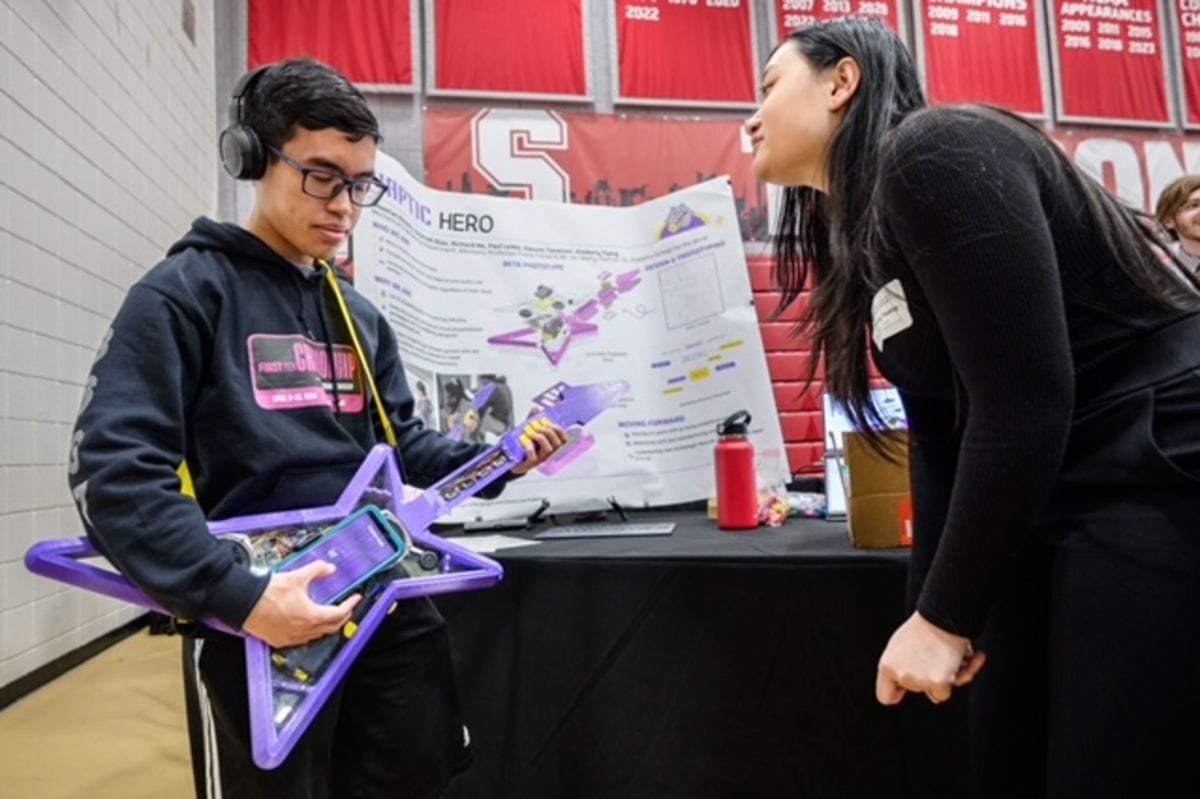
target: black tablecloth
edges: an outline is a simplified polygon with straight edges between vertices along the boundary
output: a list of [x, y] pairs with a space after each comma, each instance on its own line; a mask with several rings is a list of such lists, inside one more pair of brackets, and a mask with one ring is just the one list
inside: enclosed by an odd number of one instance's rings
[[962, 712], [957, 700], [932, 712], [922, 698], [899, 709], [881, 708], [873, 699], [875, 664], [889, 634], [902, 618], [906, 551], [856, 550], [849, 545], [844, 525], [793, 519], [780, 528], [741, 533], [721, 532], [699, 512], [669, 515], [637, 514], [635, 521], [676, 521], [672, 536], [554, 541], [496, 553], [506, 570], [505, 581], [491, 590], [438, 597], [437, 603], [449, 621], [476, 762], [447, 792], [448, 799], [713, 797], [853, 797], [962, 796]]

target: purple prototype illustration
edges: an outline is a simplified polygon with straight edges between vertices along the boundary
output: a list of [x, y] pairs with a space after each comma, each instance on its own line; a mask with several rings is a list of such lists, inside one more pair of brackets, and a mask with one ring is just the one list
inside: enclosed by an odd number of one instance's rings
[[[363, 595], [352, 620], [338, 633], [301, 647], [275, 650], [257, 638], [246, 637], [252, 755], [260, 768], [273, 769], [284, 760], [326, 702], [381, 622], [403, 599], [490, 587], [503, 579], [500, 564], [428, 531], [431, 524], [502, 476], [526, 458], [521, 438], [548, 424], [557, 424], [579, 441], [582, 428], [629, 391], [628, 383], [618, 381], [577, 386], [558, 385], [540, 395], [542, 410], [463, 467], [407, 501], [395, 454], [386, 444], [374, 447], [334, 505], [232, 518], [208, 524], [211, 533], [236, 545], [251, 569], [272, 570], [292, 568], [314, 553], [342, 559], [352, 577], [334, 575], [314, 583], [310, 591], [316, 601], [333, 601], [355, 590]], [[161, 612], [167, 612], [118, 572], [87, 560], [99, 555], [86, 537], [41, 541], [25, 554], [26, 568], [37, 574]], [[570, 444], [574, 454], [568, 452], [556, 472], [583, 453]], [[239, 634], [216, 621], [205, 621], [214, 628]], [[558, 456], [541, 468], [561, 460]]]
[[599, 326], [591, 321], [601, 311], [610, 307], [618, 297], [640, 284], [642, 279], [639, 268], [615, 276], [607, 271], [599, 276], [600, 286], [595, 296], [576, 307], [573, 300], [565, 299], [549, 286], [539, 285], [535, 291], [533, 300], [522, 304], [517, 313], [525, 323], [525, 327], [488, 338], [488, 343], [498, 346], [539, 349], [555, 367], [564, 358], [573, 339], [598, 332]]

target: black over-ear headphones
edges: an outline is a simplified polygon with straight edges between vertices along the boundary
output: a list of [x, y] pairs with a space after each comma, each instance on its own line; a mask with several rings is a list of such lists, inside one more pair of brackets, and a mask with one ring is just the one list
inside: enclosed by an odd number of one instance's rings
[[257, 133], [242, 122], [245, 100], [262, 76], [271, 69], [271, 65], [264, 65], [242, 76], [234, 87], [228, 110], [228, 126], [220, 133], [219, 144], [221, 161], [227, 173], [236, 179], [256, 180], [262, 177], [266, 169], [266, 155], [264, 146]]

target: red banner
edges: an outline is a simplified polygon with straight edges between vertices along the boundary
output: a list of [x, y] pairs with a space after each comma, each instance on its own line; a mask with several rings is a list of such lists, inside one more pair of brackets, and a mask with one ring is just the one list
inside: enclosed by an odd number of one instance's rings
[[745, 239], [763, 239], [766, 231], [766, 190], [753, 176], [750, 154], [739, 123], [732, 120], [697, 120], [555, 112], [537, 109], [434, 108], [425, 111], [426, 184], [439, 189], [613, 206], [630, 206], [725, 173], [730, 177]]
[[850, 15], [880, 19], [904, 39], [905, 35], [900, 0], [774, 0], [775, 21], [779, 39], [785, 38], [793, 32], [817, 23], [845, 17]]
[[616, 37], [619, 60], [617, 100], [702, 105], [750, 105], [756, 102], [758, 65], [754, 55], [750, 0], [615, 0]]
[[918, 29], [918, 51], [931, 103], [981, 102], [997, 105], [1018, 113], [1039, 117], [1049, 115], [1043, 84], [1044, 61], [1039, 43], [1043, 28], [1039, 3], [1034, 0], [1009, 0], [983, 4], [975, 0], [925, 0], [917, 6], [921, 19]]
[[583, 37], [583, 14], [580, 0], [488, 0], [484, 2], [455, 2], [434, 0], [435, 73], [431, 88], [433, 92], [472, 94], [505, 94], [547, 97], [587, 97], [588, 86]]
[[354, 0], [351, 4], [345, 0], [250, 0], [248, 12], [248, 59], [250, 69], [292, 57], [309, 56], [327, 63], [342, 72], [354, 83], [379, 88], [413, 88], [414, 82], [411, 4], [406, 0]]
[[1055, 71], [1058, 118], [1064, 121], [1102, 122], [1150, 125], [1170, 125], [1173, 120], [1168, 96], [1162, 23], [1159, 0], [1053, 0], [1054, 36], [1057, 65]]
[[1179, 33], [1179, 49], [1182, 74], [1180, 79], [1185, 107], [1184, 122], [1188, 127], [1200, 127], [1200, 0], [1175, 0], [1173, 7], [1176, 23], [1176, 29]]

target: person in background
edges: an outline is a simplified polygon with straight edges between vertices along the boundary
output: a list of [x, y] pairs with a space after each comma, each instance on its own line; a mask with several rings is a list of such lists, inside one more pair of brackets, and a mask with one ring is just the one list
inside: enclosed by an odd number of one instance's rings
[[441, 398], [441, 404], [442, 432], [448, 432], [456, 426], [465, 412], [470, 406], [471, 398], [465, 386], [462, 378], [455, 377], [447, 380], [441, 384], [439, 391]]
[[492, 440], [497, 438], [512, 428], [514, 422], [512, 389], [507, 385], [506, 375], [480, 375], [482, 385], [494, 385], [494, 389], [480, 409], [481, 419], [480, 430]]
[[1186, 175], [1170, 183], [1161, 193], [1156, 204], [1155, 217], [1172, 238], [1173, 242], [1169, 249], [1179, 265], [1193, 274], [1200, 276], [1200, 175]]
[[[387, 187], [373, 174], [380, 129], [363, 96], [344, 76], [314, 60], [293, 60], [261, 68], [239, 80], [222, 144], [222, 161], [233, 176], [255, 181], [256, 202], [245, 227], [199, 218], [165, 258], [132, 287], [97, 354], [73, 437], [69, 481], [88, 536], [115, 567], [169, 612], [191, 620], [214, 619], [281, 649], [340, 632], [360, 598], [357, 594], [334, 606], [313, 603], [308, 585], [334, 572], [329, 562], [273, 574], [259, 574], [239, 562], [235, 546], [208, 533], [207, 520], [333, 504], [371, 449], [388, 438], [372, 394], [376, 385], [409, 483], [427, 486], [481, 454], [486, 448], [450, 441], [418, 422], [393, 330], [378, 309], [348, 284], [340, 285], [352, 322], [340, 313], [327, 262]], [[315, 721], [280, 767], [262, 771], [251, 758], [243, 639], [198, 625], [184, 642], [184, 670], [197, 796], [262, 798], [437, 797], [469, 758], [445, 622], [425, 598], [403, 602], [377, 630]], [[521, 474], [548, 458], [566, 439], [553, 425], [533, 438], [524, 459], [510, 474]], [[195, 500], [182, 494], [177, 468], [185, 462], [194, 481]], [[357, 328], [367, 363], [360, 362], [351, 343], [350, 323]]]
[[427, 429], [436, 429], [436, 417], [434, 405], [429, 395], [427, 386], [424, 381], [418, 380], [415, 384], [417, 394], [414, 414], [422, 423]]
[[1200, 325], [1200, 294], [1159, 267], [1150, 227], [1074, 166], [1041, 130], [1010, 113], [983, 107], [927, 107], [913, 59], [898, 38], [879, 22], [850, 18], [797, 30], [772, 53], [763, 74], [761, 107], [746, 123], [758, 179], [784, 186], [776, 244], [776, 272], [784, 308], [811, 284], [813, 296], [801, 329], [825, 367], [825, 385], [873, 442], [886, 450], [869, 397], [868, 356], [900, 391], [909, 425], [914, 521], [910, 614], [886, 643], [877, 667], [876, 696], [886, 706], [915, 694], [941, 704], [967, 685], [975, 795], [1010, 798], [1195, 797], [1200, 780], [1200, 693], [1195, 684], [1200, 652]]

